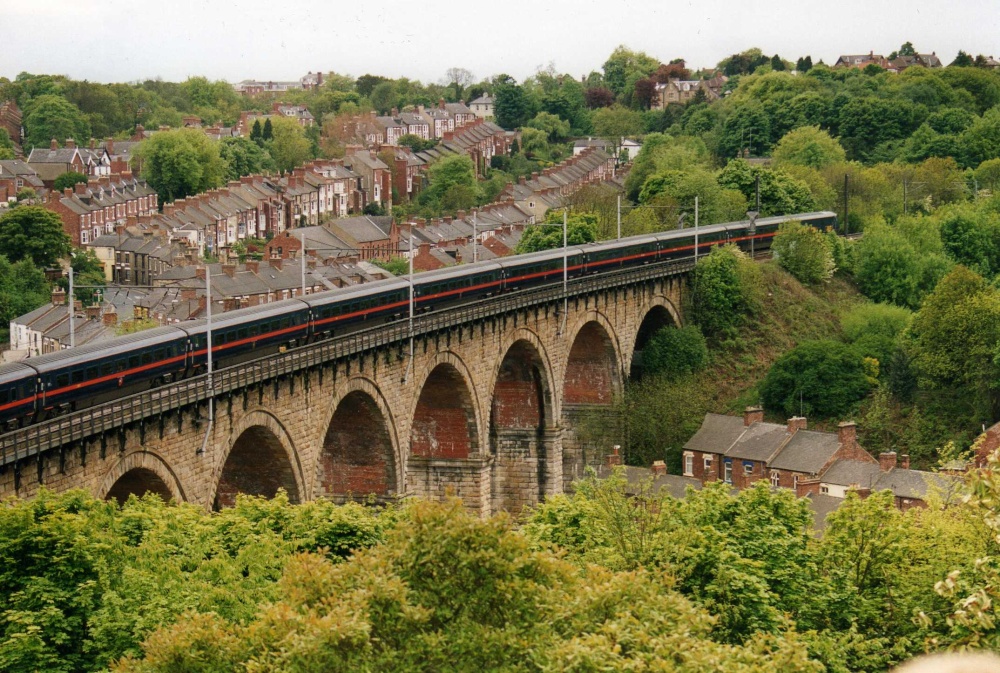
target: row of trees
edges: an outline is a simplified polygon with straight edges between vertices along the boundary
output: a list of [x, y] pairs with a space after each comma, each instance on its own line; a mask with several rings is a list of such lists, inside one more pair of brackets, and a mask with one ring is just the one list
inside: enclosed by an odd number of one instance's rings
[[575, 671], [643, 669], [669, 663], [673, 671], [881, 671], [926, 650], [966, 645], [996, 647], [991, 598], [997, 594], [996, 543], [989, 533], [996, 523], [995, 477], [979, 478], [971, 504], [899, 512], [886, 492], [862, 500], [852, 493], [827, 520], [822, 538], [815, 538], [809, 505], [787, 490], [772, 491], [765, 483], [735, 495], [719, 484], [676, 500], [643, 484], [629, 497], [621, 473], [603, 481], [584, 480], [572, 496], [553, 496], [515, 527], [506, 515], [480, 520], [455, 503], [413, 503], [380, 511], [319, 501], [293, 507], [282, 493], [272, 501], [240, 497], [235, 507], [212, 515], [193, 505], [164, 505], [152, 496], [118, 506], [75, 492], [10, 502], [0, 512], [0, 587], [8, 601], [0, 617], [0, 667], [7, 671], [164, 671], [462, 670]]

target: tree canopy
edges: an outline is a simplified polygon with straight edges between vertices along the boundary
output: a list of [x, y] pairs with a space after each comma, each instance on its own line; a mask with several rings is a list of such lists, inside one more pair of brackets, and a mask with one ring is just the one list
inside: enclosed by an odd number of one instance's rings
[[70, 238], [64, 231], [61, 219], [54, 212], [39, 206], [18, 206], [0, 216], [0, 254], [14, 263], [29, 259], [36, 267], [47, 268], [56, 266], [59, 260], [70, 253]]
[[162, 203], [182, 198], [220, 186], [225, 179], [227, 167], [221, 156], [219, 146], [197, 129], [182, 129], [157, 133], [140, 144], [134, 154], [141, 159], [143, 177], [156, 191]]

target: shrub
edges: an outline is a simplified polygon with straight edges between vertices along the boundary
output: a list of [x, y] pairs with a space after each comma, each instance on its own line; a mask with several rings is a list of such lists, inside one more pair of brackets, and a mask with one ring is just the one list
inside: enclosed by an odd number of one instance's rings
[[655, 333], [642, 352], [642, 361], [643, 373], [664, 375], [673, 378], [700, 370], [705, 366], [708, 356], [708, 351], [705, 338], [696, 325], [688, 325], [680, 328], [666, 327]]
[[781, 224], [772, 245], [772, 251], [778, 261], [779, 265], [804, 284], [815, 284], [829, 280], [836, 269], [832, 252], [823, 234], [815, 228], [794, 221]]
[[768, 373], [761, 387], [761, 398], [766, 408], [790, 415], [806, 415], [810, 417], [836, 417], [846, 414], [852, 406], [866, 395], [871, 385], [867, 375], [863, 356], [845, 343], [828, 340], [804, 342], [778, 359]]

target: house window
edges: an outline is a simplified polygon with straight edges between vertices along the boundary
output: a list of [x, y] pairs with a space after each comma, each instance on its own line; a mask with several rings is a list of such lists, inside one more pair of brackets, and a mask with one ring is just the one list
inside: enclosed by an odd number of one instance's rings
[[711, 469], [712, 465], [712, 460], [711, 456], [705, 456], [704, 459], [704, 469], [707, 474]]
[[89, 243], [89, 232], [85, 230], [82, 230], [80, 236], [81, 244], [85, 244], [84, 245]]
[[732, 482], [732, 462], [728, 460], [724, 464], [724, 482], [731, 484]]
[[779, 487], [779, 481], [780, 479], [778, 471], [772, 471], [770, 476], [771, 486], [775, 488]]
[[828, 486], [824, 485], [821, 485], [820, 489], [820, 493], [823, 494], [828, 494], [829, 490]]
[[795, 474], [793, 476], [793, 488], [797, 488], [799, 477], [799, 475]]
[[743, 466], [745, 475], [752, 475], [753, 471], [753, 462], [744, 461]]
[[684, 476], [693, 476], [693, 462], [694, 458], [693, 453], [685, 452], [684, 457]]

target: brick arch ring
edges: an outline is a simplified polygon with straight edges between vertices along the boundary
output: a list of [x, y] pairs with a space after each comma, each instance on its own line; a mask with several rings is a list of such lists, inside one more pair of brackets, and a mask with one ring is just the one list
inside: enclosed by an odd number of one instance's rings
[[[403, 467], [404, 463], [394, 417], [387, 401], [378, 385], [368, 377], [357, 375], [337, 384], [328, 409], [324, 415], [325, 422], [319, 425], [313, 443], [316, 447], [313, 473], [314, 479], [318, 479], [322, 457], [324, 439], [340, 403], [353, 392], [363, 392], [374, 401], [384, 420], [392, 447], [396, 493], [403, 493], [405, 486]], [[316, 480], [313, 484], [315, 490]]]
[[[409, 429], [412, 434], [412, 426], [421, 394], [431, 374], [438, 365], [445, 364], [452, 365], [461, 377], [469, 393], [472, 402], [475, 419], [476, 441], [481, 443], [485, 426], [481, 401], [478, 389], [468, 367], [462, 358], [452, 351], [447, 350], [438, 352], [428, 362], [426, 366], [421, 367], [419, 375], [413, 378], [414, 383], [419, 382], [419, 387], [414, 394], [409, 411], [410, 424]], [[407, 440], [407, 457], [409, 454], [409, 440]], [[476, 445], [475, 450], [479, 451], [481, 447]]]
[[97, 494], [99, 498], [105, 499], [118, 480], [129, 472], [136, 469], [144, 469], [153, 473], [162, 480], [169, 490], [173, 498], [178, 502], [185, 502], [187, 498], [180, 480], [164, 459], [155, 453], [145, 450], [141, 450], [128, 453], [122, 457], [109, 469], [101, 483]]
[[537, 353], [542, 365], [543, 384], [546, 395], [545, 422], [550, 426], [559, 415], [559, 406], [561, 402], [560, 392], [555, 385], [555, 374], [548, 351], [543, 342], [534, 331], [526, 327], [518, 327], [504, 336], [499, 352], [500, 356], [493, 371], [490, 392], [490, 401], [491, 405], [502, 364], [512, 347], [518, 342], [523, 341], [531, 345]]
[[658, 307], [664, 308], [668, 313], [675, 326], [680, 327], [684, 325], [681, 314], [673, 303], [667, 296], [657, 293], [642, 303], [637, 315], [637, 320], [631, 333], [627, 335], [629, 348], [624, 351], [627, 352], [627, 361], [623, 363], [626, 371], [630, 371], [632, 362], [635, 355], [635, 345], [638, 334], [643, 321], [651, 311]]
[[311, 499], [311, 492], [307, 492], [305, 482], [303, 478], [301, 460], [289, 433], [277, 417], [268, 411], [258, 408], [250, 410], [242, 416], [234, 426], [225, 442], [225, 450], [213, 470], [209, 496], [205, 504], [209, 507], [215, 500], [220, 480], [227, 461], [234, 446], [245, 431], [256, 426], [265, 428], [273, 434], [284, 450], [289, 460], [300, 503]]
[[613, 324], [604, 313], [596, 309], [589, 309], [582, 314], [567, 326], [566, 333], [567, 337], [565, 353], [566, 357], [561, 364], [562, 374], [561, 380], [565, 381], [570, 352], [579, 334], [586, 325], [592, 322], [599, 324], [606, 332], [614, 350], [616, 370], [614, 384], [617, 389], [615, 393], [621, 393], [626, 370], [624, 354], [618, 333]]

